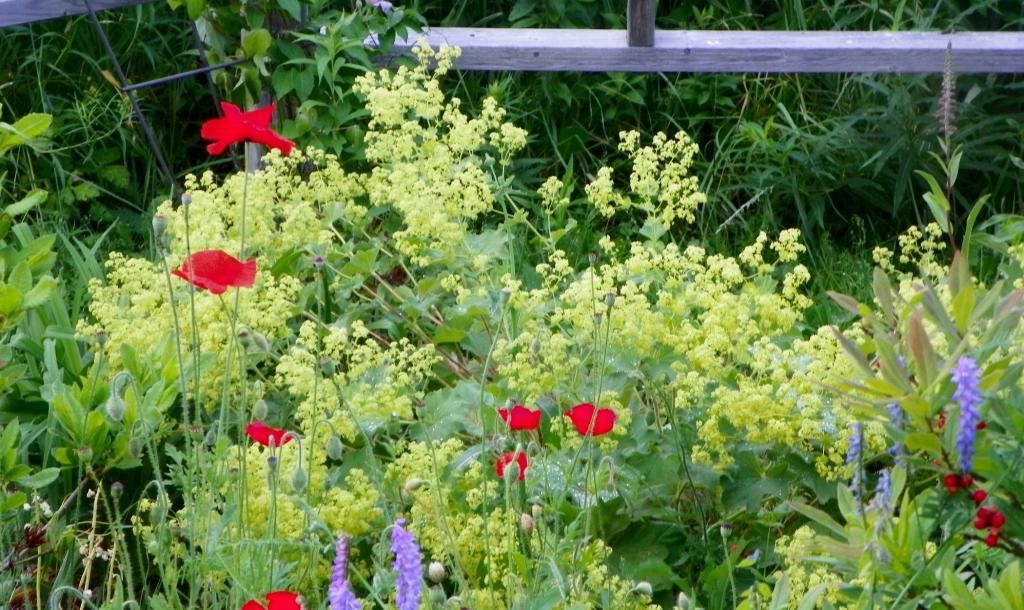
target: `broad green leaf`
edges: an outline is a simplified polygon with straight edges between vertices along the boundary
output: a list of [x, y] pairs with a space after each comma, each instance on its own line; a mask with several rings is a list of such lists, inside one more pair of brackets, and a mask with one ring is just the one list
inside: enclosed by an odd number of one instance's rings
[[28, 211], [46, 200], [48, 194], [46, 190], [36, 189], [19, 201], [9, 205], [4, 209], [4, 213], [10, 216], [18, 216]]
[[37, 283], [24, 297], [22, 308], [27, 309], [37, 307], [45, 303], [59, 284], [55, 278], [48, 276], [43, 276]]
[[271, 46], [273, 39], [269, 31], [263, 28], [259, 28], [243, 34], [242, 44], [243, 50], [246, 56], [251, 58], [265, 55]]
[[10, 317], [12, 313], [18, 310], [21, 304], [23, 299], [21, 291], [15, 287], [4, 283], [0, 283], [0, 314], [6, 317]]
[[199, 19], [206, 5], [206, 0], [185, 0], [186, 9], [190, 20], [195, 21]]
[[915, 432], [907, 435], [904, 443], [908, 450], [912, 451], [921, 450], [925, 450], [933, 454], [941, 453], [941, 443], [938, 437], [934, 434], [921, 432]]
[[60, 469], [56, 468], [46, 468], [31, 475], [23, 476], [14, 481], [18, 485], [32, 489], [38, 489], [50, 484], [60, 475]]

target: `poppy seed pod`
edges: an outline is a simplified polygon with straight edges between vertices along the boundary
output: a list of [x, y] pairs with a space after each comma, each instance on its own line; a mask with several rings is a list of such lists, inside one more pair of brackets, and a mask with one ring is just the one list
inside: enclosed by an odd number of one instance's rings
[[155, 238], [158, 243], [162, 243], [168, 224], [166, 217], [162, 215], [155, 215], [152, 219], [152, 226]]
[[424, 480], [419, 478], [411, 478], [406, 481], [403, 487], [403, 492], [408, 495], [415, 491], [427, 483], [428, 482]]

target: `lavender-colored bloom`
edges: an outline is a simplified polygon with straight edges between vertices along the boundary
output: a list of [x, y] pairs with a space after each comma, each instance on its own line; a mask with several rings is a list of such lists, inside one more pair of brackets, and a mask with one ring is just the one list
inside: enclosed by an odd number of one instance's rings
[[853, 470], [850, 487], [854, 496], [859, 501], [861, 497], [862, 475], [861, 455], [863, 442], [863, 431], [861, 422], [852, 422], [850, 427], [851, 429], [848, 452], [846, 459], [846, 465], [853, 465]]
[[851, 432], [846, 460], [846, 465], [859, 463], [862, 447], [863, 434], [862, 433], [862, 424], [859, 422], [852, 422], [850, 426]]
[[[905, 423], [905, 415], [899, 403], [895, 402], [888, 405], [888, 409], [890, 417], [890, 422], [893, 427], [898, 430], [902, 430]], [[888, 452], [894, 459], [895, 465], [903, 465], [904, 461], [903, 458], [905, 451], [903, 444], [898, 442], [889, 447]]]
[[390, 12], [393, 8], [393, 3], [387, 0], [367, 0], [367, 5], [379, 8], [382, 12], [386, 13]]
[[875, 495], [872, 501], [872, 506], [887, 512], [891, 510], [892, 502], [892, 483], [890, 470], [886, 469], [881, 472], [878, 479], [875, 490]]
[[350, 588], [347, 577], [348, 539], [344, 534], [337, 539], [336, 548], [336, 556], [333, 566], [328, 594], [329, 610], [361, 610], [362, 606]]
[[395, 522], [392, 533], [392, 551], [395, 556], [394, 567], [397, 574], [396, 595], [396, 602], [397, 610], [418, 610], [423, 583], [420, 552], [416, 541], [412, 534], [405, 529], [405, 519], [400, 519]]
[[977, 425], [981, 418], [979, 407], [984, 401], [980, 389], [981, 371], [973, 358], [965, 356], [960, 358], [951, 372], [951, 378], [956, 387], [952, 397], [960, 406], [959, 428], [956, 441], [956, 447], [959, 454], [961, 470], [965, 473], [971, 471], [975, 449], [975, 438], [977, 430]]

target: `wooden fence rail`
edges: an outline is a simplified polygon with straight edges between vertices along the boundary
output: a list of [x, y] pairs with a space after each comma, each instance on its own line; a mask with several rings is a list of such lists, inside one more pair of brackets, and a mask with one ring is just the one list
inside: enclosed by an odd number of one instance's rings
[[434, 28], [395, 44], [394, 53], [405, 53], [422, 37], [434, 48], [444, 43], [463, 49], [457, 68], [467, 70], [603, 72], [611, 71], [634, 72], [875, 73], [906, 73], [943, 72], [947, 45], [951, 45], [954, 70], [958, 73], [1024, 73], [1024, 33], [974, 32], [947, 34], [929, 32], [753, 31], [656, 31], [652, 46], [630, 46], [627, 30], [515, 29], [487, 28]]
[[[56, 18], [85, 14], [87, 10], [84, 3], [80, 0], [0, 0], [0, 28]], [[91, 0], [94, 10], [101, 10], [121, 8], [154, 2], [158, 0]]]

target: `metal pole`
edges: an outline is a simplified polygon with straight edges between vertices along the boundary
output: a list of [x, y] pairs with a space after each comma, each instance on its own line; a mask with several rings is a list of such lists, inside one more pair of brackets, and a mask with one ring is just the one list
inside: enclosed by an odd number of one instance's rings
[[137, 117], [156, 160], [159, 169], [172, 190], [172, 196], [180, 190], [157, 142], [152, 128], [145, 116], [135, 96], [134, 91], [128, 89], [129, 85], [121, 65], [115, 53], [89, 0], [83, 0], [84, 4], [96, 31], [112, 64], [122, 89], [128, 97], [134, 112]]
[[655, 0], [629, 0], [627, 14], [628, 43], [630, 47], [654, 47], [655, 23]]

